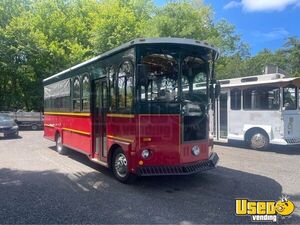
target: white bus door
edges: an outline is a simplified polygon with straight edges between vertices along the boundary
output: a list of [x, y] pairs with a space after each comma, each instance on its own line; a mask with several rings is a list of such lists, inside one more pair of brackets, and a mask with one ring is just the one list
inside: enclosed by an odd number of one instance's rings
[[215, 140], [223, 142], [227, 142], [228, 130], [228, 93], [222, 91], [218, 99], [216, 99], [215, 110]]

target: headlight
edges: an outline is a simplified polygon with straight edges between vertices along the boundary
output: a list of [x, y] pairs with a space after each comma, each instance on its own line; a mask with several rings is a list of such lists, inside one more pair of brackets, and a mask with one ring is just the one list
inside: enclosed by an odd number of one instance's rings
[[147, 158], [150, 156], [150, 151], [148, 149], [144, 149], [146, 150], [143, 150], [141, 154], [142, 158], [146, 159]]
[[192, 153], [194, 156], [198, 156], [200, 153], [200, 147], [197, 145], [196, 145], [192, 147]]
[[18, 129], [18, 126], [16, 125], [11, 128], [15, 129]]

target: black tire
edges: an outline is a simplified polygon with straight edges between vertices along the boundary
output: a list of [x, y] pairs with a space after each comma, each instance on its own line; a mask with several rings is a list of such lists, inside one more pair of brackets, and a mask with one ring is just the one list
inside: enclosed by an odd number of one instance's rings
[[123, 183], [131, 183], [135, 181], [137, 176], [134, 174], [130, 173], [130, 172], [128, 169], [128, 161], [124, 152], [121, 148], [117, 148], [113, 155], [111, 167], [114, 175], [117, 180]]
[[68, 152], [67, 151], [66, 147], [63, 146], [62, 139], [60, 134], [57, 134], [56, 137], [56, 150], [59, 154], [64, 155]]
[[32, 130], [37, 130], [38, 128], [39, 127], [35, 124], [32, 124], [31, 127]]
[[17, 133], [5, 134], [4, 133], [4, 138], [15, 138], [19, 137], [19, 132], [15, 132]]
[[262, 132], [258, 132], [260, 131], [256, 132], [251, 136], [249, 143], [250, 141], [250, 147], [253, 149], [258, 150], [262, 150], [266, 149], [269, 145], [269, 139], [267, 135]]

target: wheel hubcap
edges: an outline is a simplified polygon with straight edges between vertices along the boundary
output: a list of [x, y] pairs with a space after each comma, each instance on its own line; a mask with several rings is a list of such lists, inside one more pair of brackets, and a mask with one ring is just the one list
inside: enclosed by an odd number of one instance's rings
[[62, 149], [62, 143], [60, 135], [57, 139], [57, 150], [59, 153]]
[[265, 146], [266, 145], [266, 141], [265, 137], [261, 134], [255, 134], [252, 138], [252, 143], [253, 147], [257, 148], [261, 148]]
[[119, 153], [116, 157], [114, 165], [115, 169], [116, 172], [118, 176], [123, 177], [125, 177], [127, 174], [127, 160], [124, 154], [123, 153]]

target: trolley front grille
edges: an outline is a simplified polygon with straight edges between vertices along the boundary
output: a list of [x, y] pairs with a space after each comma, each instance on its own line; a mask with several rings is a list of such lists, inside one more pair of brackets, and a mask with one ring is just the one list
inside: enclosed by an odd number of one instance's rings
[[217, 154], [213, 154], [213, 155], [210, 160], [200, 162], [192, 164], [181, 165], [175, 166], [148, 166], [138, 167], [137, 172], [138, 175], [143, 176], [147, 176], [168, 175], [186, 175], [204, 171], [215, 168], [216, 165], [219, 159]]

